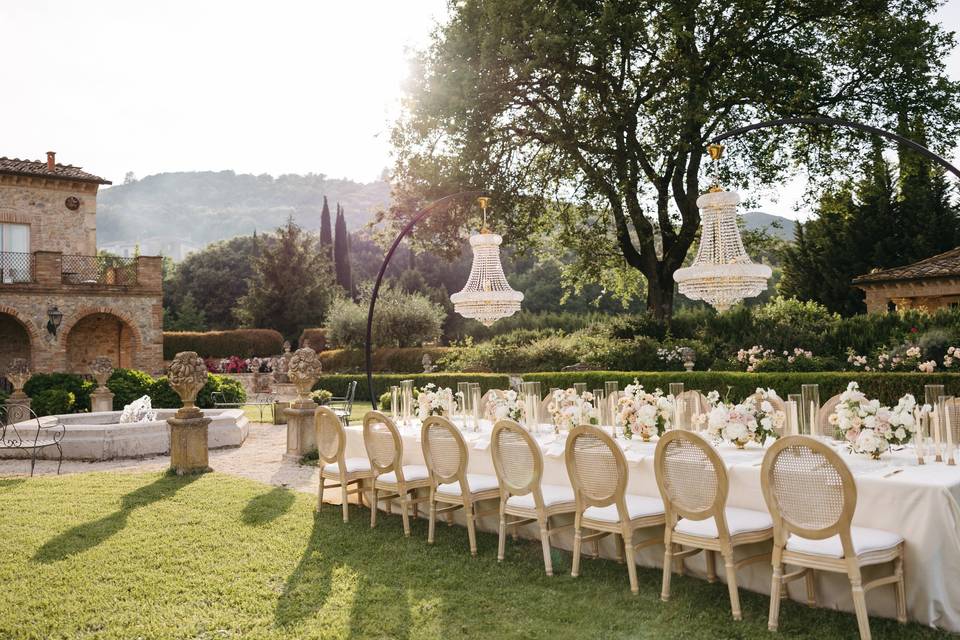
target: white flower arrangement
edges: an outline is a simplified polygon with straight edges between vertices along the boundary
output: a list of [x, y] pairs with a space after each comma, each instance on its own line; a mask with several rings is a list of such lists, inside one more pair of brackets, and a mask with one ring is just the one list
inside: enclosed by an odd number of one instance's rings
[[447, 408], [452, 401], [453, 393], [450, 388], [441, 388], [432, 383], [429, 383], [420, 388], [417, 396], [418, 410], [418, 416], [420, 420], [424, 420], [430, 416], [445, 416], [447, 412]]
[[594, 401], [594, 394], [585, 391], [581, 396], [573, 387], [565, 390], [558, 389], [554, 391], [551, 401], [548, 405], [548, 410], [552, 417], [553, 423], [557, 431], [571, 429], [581, 424], [588, 424], [595, 425], [599, 423], [599, 413]]
[[829, 423], [836, 429], [837, 438], [846, 442], [851, 451], [869, 455], [876, 460], [893, 445], [903, 445], [910, 441], [917, 431], [917, 426], [914, 416], [916, 401], [913, 395], [907, 394], [901, 398], [896, 406], [892, 408], [881, 406], [879, 400], [867, 398], [856, 382], [850, 382], [847, 388], [841, 395], [834, 412], [828, 418]]
[[525, 414], [525, 407], [517, 392], [511, 389], [506, 391], [502, 394], [496, 394], [487, 404], [485, 408], [485, 417], [489, 420], [494, 421], [502, 419], [509, 419], [518, 422], [522, 422]]
[[674, 398], [670, 395], [664, 395], [661, 389], [656, 389], [652, 392], [646, 391], [636, 378], [633, 383], [626, 386], [618, 402], [616, 421], [626, 438], [630, 439], [636, 434], [646, 441], [655, 436], [661, 436], [666, 431], [671, 428], [674, 415]]
[[715, 438], [735, 445], [741, 449], [752, 441], [762, 446], [767, 439], [776, 439], [785, 422], [785, 415], [783, 411], [777, 411], [770, 400], [778, 396], [772, 389], [757, 388], [755, 393], [737, 405], [727, 402], [721, 402], [717, 392], [711, 392], [707, 398], [711, 406], [711, 410], [700, 418], [706, 426], [706, 432]]

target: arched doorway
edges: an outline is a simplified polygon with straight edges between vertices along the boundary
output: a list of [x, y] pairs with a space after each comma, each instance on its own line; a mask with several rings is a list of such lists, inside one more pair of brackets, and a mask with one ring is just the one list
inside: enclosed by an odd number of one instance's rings
[[0, 312], [0, 379], [0, 388], [10, 391], [6, 378], [2, 378], [2, 374], [14, 358], [22, 358], [31, 361], [31, 346], [30, 335], [25, 326], [13, 315], [6, 313]]
[[71, 327], [67, 336], [67, 368], [68, 372], [88, 373], [90, 365], [96, 357], [105, 356], [111, 359], [115, 368], [133, 368], [136, 357], [136, 340], [133, 330], [124, 320], [110, 313], [101, 312], [90, 314], [82, 318]]

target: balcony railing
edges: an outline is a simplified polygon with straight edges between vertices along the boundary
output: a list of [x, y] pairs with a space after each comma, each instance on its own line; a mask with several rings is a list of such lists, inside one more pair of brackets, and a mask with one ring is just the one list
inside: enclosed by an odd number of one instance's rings
[[29, 283], [33, 281], [35, 261], [34, 255], [29, 253], [9, 252], [0, 252], [0, 284], [6, 284]]
[[138, 264], [136, 258], [125, 258], [113, 256], [92, 256], [62, 255], [62, 283], [68, 284], [136, 285], [138, 281]]

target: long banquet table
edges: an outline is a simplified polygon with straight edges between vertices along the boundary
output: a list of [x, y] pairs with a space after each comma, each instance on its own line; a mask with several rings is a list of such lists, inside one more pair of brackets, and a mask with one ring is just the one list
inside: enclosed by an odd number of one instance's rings
[[[861, 526], [898, 532], [906, 541], [905, 573], [908, 615], [911, 620], [960, 633], [960, 467], [932, 462], [919, 466], [912, 448], [886, 454], [880, 462], [840, 450], [854, 475], [859, 493], [853, 524]], [[730, 483], [729, 506], [766, 510], [760, 484], [760, 463], [765, 450], [753, 444], [742, 451], [726, 444], [717, 447], [728, 468]], [[624, 451], [629, 470], [628, 493], [659, 497], [652, 464], [656, 444], [620, 438], [618, 442]], [[552, 428], [544, 425], [537, 439], [544, 454], [544, 483], [570, 485], [563, 457], [565, 435], [553, 435]], [[817, 572], [817, 605], [853, 612], [853, 605], [847, 575]], [[464, 429], [470, 455], [469, 473], [495, 474], [490, 451], [490, 423], [482, 420], [479, 431]], [[772, 568], [766, 563], [754, 563], [738, 570], [739, 587], [769, 595]], [[896, 611], [893, 587], [878, 587], [866, 595], [870, 615], [895, 618]], [[424, 464], [418, 424], [401, 426], [404, 464]], [[361, 426], [347, 427], [347, 457], [366, 457]], [[641, 550], [636, 558], [639, 565], [662, 568], [663, 546], [655, 545]], [[686, 572], [702, 577], [706, 576], [703, 553], [686, 560]], [[551, 540], [555, 547], [572, 548], [572, 532], [564, 531]], [[889, 564], [864, 569], [864, 582], [891, 569]], [[616, 557], [614, 543], [608, 536], [601, 541], [601, 556]], [[802, 580], [789, 586], [790, 596], [800, 601], [806, 601]], [[479, 522], [480, 528], [497, 531], [496, 516]], [[762, 550], [759, 546], [738, 547], [737, 554], [750, 555]], [[536, 526], [528, 526], [520, 533], [533, 539], [539, 535]], [[662, 537], [662, 529], [637, 533], [637, 541], [648, 535]]]

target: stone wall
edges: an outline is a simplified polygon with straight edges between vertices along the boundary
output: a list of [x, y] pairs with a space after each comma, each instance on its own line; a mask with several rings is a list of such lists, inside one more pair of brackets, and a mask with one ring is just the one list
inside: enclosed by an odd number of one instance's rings
[[[96, 204], [97, 184], [17, 176], [0, 175], [0, 221], [30, 225], [30, 251], [54, 251], [69, 255], [96, 255]], [[67, 208], [65, 201], [71, 195], [80, 201], [80, 207], [74, 211]]]

